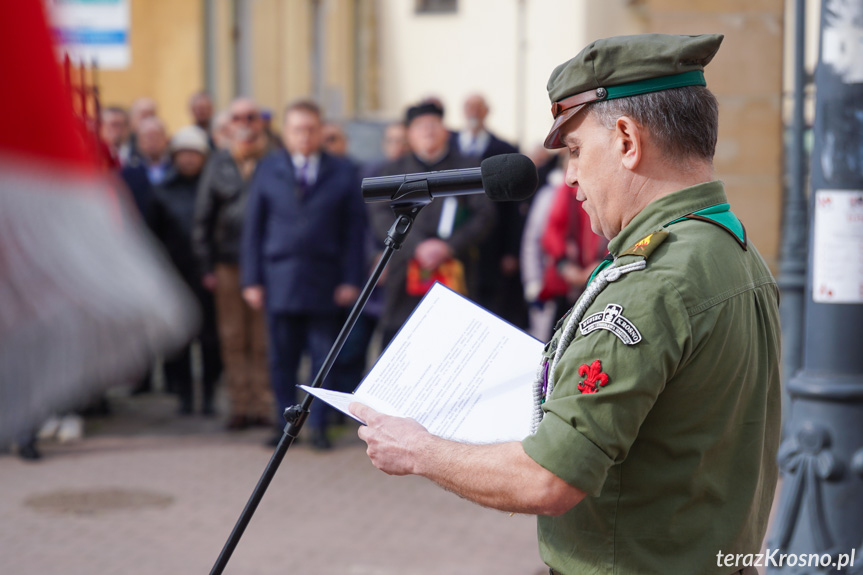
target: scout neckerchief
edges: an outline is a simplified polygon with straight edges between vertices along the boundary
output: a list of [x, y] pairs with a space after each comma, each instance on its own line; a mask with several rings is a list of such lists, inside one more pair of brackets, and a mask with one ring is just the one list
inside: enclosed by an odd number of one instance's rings
[[[587, 309], [599, 294], [609, 283], [619, 280], [624, 274], [645, 269], [648, 256], [666, 239], [669, 233], [663, 229], [646, 236], [621, 253], [619, 257], [629, 255], [642, 256], [641, 260], [618, 267], [617, 259], [610, 254], [599, 264], [590, 277], [587, 287], [575, 305], [565, 317], [566, 325], [558, 341], [553, 358], [543, 357], [538, 370], [534, 390], [534, 411], [532, 421], [532, 433], [535, 433], [543, 417], [542, 405], [551, 394], [554, 388], [556, 368], [564, 353], [574, 339], [577, 327], [582, 320]], [[693, 212], [664, 225], [663, 228], [682, 221], [689, 220], [704, 221], [718, 226], [733, 236], [743, 250], [747, 250], [747, 239], [745, 229], [740, 221], [730, 210], [729, 204], [724, 203]]]

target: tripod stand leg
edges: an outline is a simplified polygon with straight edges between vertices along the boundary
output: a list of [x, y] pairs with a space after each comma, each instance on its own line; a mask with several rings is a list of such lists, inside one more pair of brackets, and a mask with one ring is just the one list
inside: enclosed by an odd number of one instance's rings
[[[308, 394], [302, 404], [286, 409], [284, 416], [287, 422], [283, 435], [243, 510], [209, 575], [220, 575], [224, 570], [231, 556], [289, 448], [298, 436], [303, 425], [308, 417], [314, 396]], [[311, 386], [321, 387], [344, 344], [351, 332], [394, 252], [399, 249], [410, 230], [414, 220], [421, 207], [412, 206], [404, 210], [396, 210], [397, 218], [388, 232], [384, 250], [369, 279], [366, 283], [348, 317]]]

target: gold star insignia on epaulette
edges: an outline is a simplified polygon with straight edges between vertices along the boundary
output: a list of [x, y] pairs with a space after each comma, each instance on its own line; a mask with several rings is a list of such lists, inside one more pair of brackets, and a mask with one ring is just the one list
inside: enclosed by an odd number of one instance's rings
[[664, 230], [659, 230], [644, 237], [629, 248], [621, 253], [619, 257], [628, 255], [641, 256], [647, 259], [652, 252], [668, 237], [669, 233]]

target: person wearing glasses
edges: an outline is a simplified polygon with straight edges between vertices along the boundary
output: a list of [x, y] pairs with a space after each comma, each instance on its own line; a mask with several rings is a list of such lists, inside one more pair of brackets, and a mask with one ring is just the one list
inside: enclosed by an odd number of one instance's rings
[[200, 266], [203, 286], [214, 293], [218, 328], [230, 407], [227, 429], [233, 431], [253, 426], [270, 426], [272, 419], [272, 399], [267, 372], [266, 331], [262, 312], [247, 305], [243, 299], [240, 287], [239, 256], [241, 232], [249, 186], [259, 161], [270, 149], [258, 106], [252, 99], [238, 98], [229, 106], [231, 144], [228, 150], [217, 150], [212, 153], [201, 177], [196, 200], [193, 247]]

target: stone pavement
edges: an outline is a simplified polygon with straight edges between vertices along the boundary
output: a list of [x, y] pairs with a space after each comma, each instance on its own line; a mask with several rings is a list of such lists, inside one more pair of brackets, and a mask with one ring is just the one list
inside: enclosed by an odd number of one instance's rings
[[[42, 442], [43, 460], [31, 463], [0, 453], [0, 575], [207, 575], [273, 451], [262, 445], [270, 431], [223, 432], [221, 419], [175, 416], [173, 397], [156, 394], [135, 397], [111, 396], [112, 416], [87, 419], [85, 438], [75, 443]], [[292, 446], [226, 569], [226, 575], [353, 575], [500, 574], [537, 575], [547, 573], [537, 553], [534, 518], [490, 511], [460, 500], [418, 477], [392, 478], [376, 470], [366, 458], [363, 443], [356, 437], [354, 425], [349, 425], [330, 452], [317, 453], [301, 442]]]
[[[85, 439], [72, 443], [41, 442], [43, 460], [31, 463], [0, 452], [0, 575], [201, 575], [208, 574], [274, 449], [262, 445], [271, 433], [269, 429], [226, 433], [221, 418], [175, 416], [176, 399], [163, 393], [134, 397], [112, 394], [110, 416], [87, 419]], [[535, 518], [487, 510], [459, 499], [419, 477], [388, 477], [370, 465], [354, 424], [348, 424], [334, 440], [335, 449], [321, 454], [300, 441], [291, 447], [226, 569], [224, 575], [546, 575], [536, 547]]]

